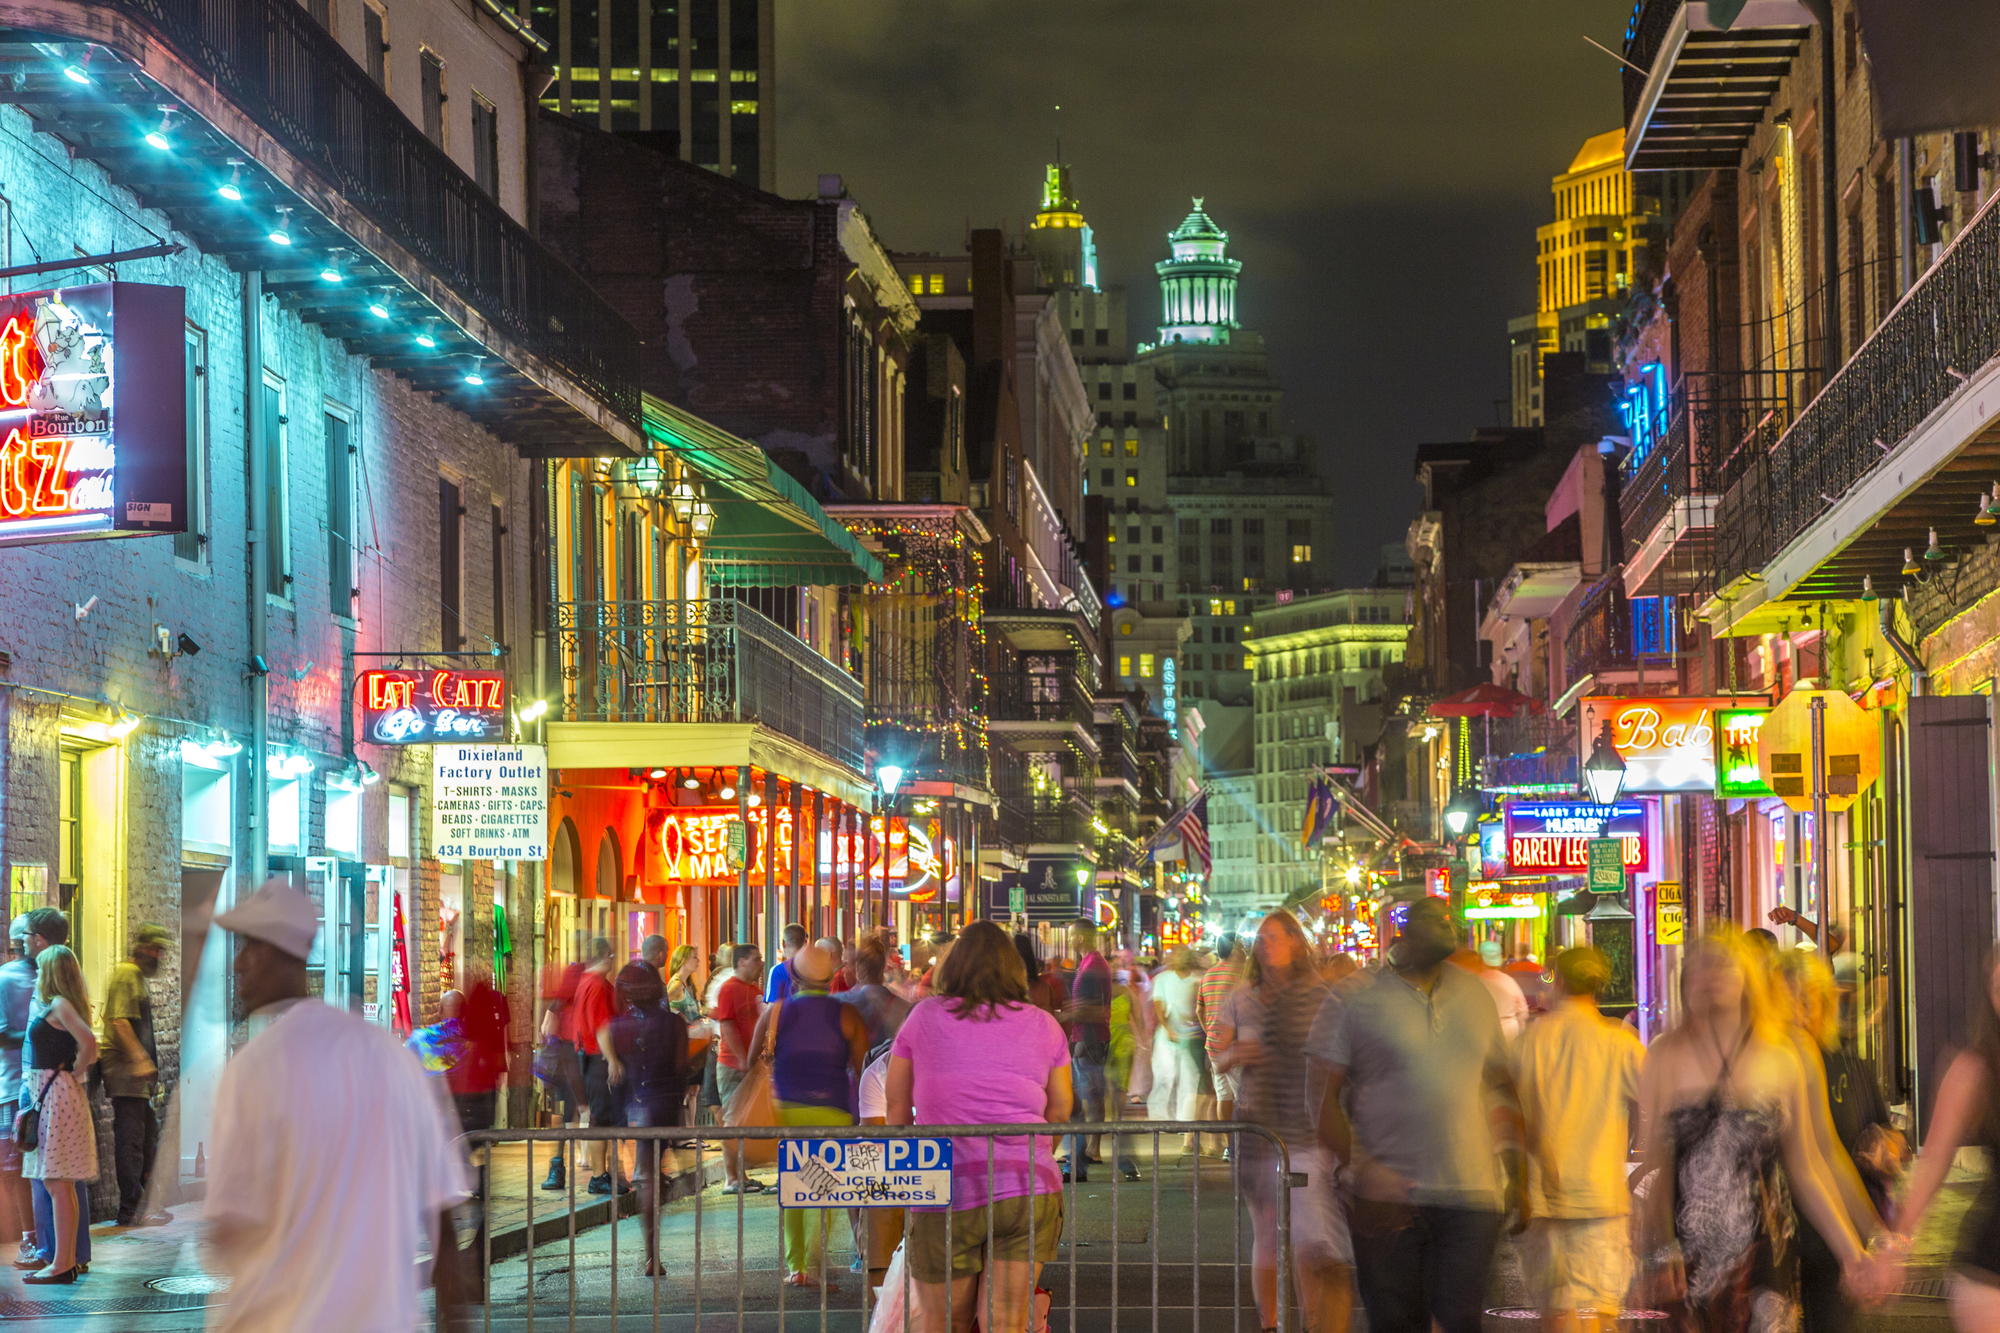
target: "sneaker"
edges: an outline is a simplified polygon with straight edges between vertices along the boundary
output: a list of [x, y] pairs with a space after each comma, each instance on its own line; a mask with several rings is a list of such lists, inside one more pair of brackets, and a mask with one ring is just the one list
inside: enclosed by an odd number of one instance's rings
[[37, 1260], [32, 1267], [39, 1268], [44, 1266], [37, 1249], [33, 1231], [24, 1232], [19, 1244], [16, 1259], [17, 1266], [31, 1259]]
[[566, 1184], [564, 1167], [561, 1158], [556, 1158], [551, 1160], [549, 1172], [541, 1187], [544, 1191], [558, 1191], [564, 1189]]
[[612, 1193], [612, 1186], [611, 1177], [609, 1173], [591, 1177], [588, 1183], [588, 1193], [595, 1195], [608, 1195]]

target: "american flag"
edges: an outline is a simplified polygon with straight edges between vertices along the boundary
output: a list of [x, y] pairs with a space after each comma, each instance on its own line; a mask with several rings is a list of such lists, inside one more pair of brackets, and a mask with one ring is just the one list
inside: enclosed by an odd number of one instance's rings
[[1154, 840], [1154, 845], [1161, 845], [1178, 837], [1190, 862], [1198, 856], [1204, 876], [1210, 873], [1212, 864], [1209, 838], [1206, 826], [1206, 794], [1202, 793], [1169, 820]]

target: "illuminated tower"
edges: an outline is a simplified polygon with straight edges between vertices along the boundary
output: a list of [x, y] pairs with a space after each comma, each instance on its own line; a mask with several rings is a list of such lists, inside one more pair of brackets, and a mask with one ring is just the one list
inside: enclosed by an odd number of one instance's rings
[[1046, 290], [1097, 289], [1097, 265], [1093, 234], [1072, 191], [1068, 163], [1050, 163], [1046, 169], [1040, 209], [1029, 229], [1027, 244], [1037, 263], [1037, 286]]
[[1228, 234], [1205, 215], [1202, 198], [1195, 198], [1193, 212], [1169, 235], [1173, 256], [1155, 265], [1162, 286], [1161, 344], [1178, 342], [1227, 343], [1238, 326], [1236, 316], [1236, 286], [1242, 263], [1225, 255]]

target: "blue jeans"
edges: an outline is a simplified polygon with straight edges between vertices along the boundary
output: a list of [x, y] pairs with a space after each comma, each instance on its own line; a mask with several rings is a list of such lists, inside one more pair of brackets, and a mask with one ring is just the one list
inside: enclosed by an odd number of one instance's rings
[[[35, 1179], [32, 1183], [33, 1205], [37, 1252], [45, 1265], [54, 1261], [54, 1242], [53, 1203], [45, 1182]], [[90, 1238], [90, 1208], [87, 1182], [70, 1182], [77, 1193], [79, 1207], [76, 1249], [76, 1262], [88, 1263], [91, 1257]]]
[[[1103, 1123], [1106, 1119], [1105, 1108], [1108, 1086], [1104, 1064], [1088, 1061], [1073, 1054], [1072, 1069], [1074, 1100], [1070, 1118], [1072, 1122]], [[1070, 1160], [1073, 1174], [1082, 1175], [1086, 1160], [1085, 1139], [1089, 1136], [1080, 1132], [1070, 1136]], [[1123, 1167], [1129, 1160], [1129, 1155], [1124, 1152], [1124, 1138], [1117, 1139]]]

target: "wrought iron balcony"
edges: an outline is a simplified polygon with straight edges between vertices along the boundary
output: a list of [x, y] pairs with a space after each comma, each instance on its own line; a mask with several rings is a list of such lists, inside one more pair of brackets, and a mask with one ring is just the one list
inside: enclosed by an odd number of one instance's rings
[[1053, 844], [1093, 847], [1097, 836], [1091, 822], [1092, 814], [1090, 807], [1073, 798], [1065, 798], [1059, 801], [1035, 801], [1029, 812], [1030, 842], [1034, 844]]
[[565, 720], [670, 723], [759, 723], [859, 772], [864, 764], [863, 692], [860, 684], [770, 619], [731, 598], [676, 601], [566, 602], [556, 604], [558, 650], [563, 684], [562, 716]]
[[[411, 120], [305, 6], [286, 0], [113, 0], [78, 6], [61, 0], [50, 6], [13, 6], [0, 15], [19, 39], [0, 55], [0, 77], [11, 81], [9, 99], [172, 220], [205, 250], [268, 272], [267, 290], [309, 320], [525, 447], [581, 446], [622, 451], [638, 440], [640, 347], [630, 324], [510, 215]], [[142, 104], [176, 105], [175, 152], [150, 151], [138, 135], [155, 121], [133, 113]], [[223, 198], [196, 177], [234, 155], [245, 160], [242, 203]], [[458, 353], [489, 354], [481, 393], [468, 393]], [[328, 252], [346, 255], [346, 282], [327, 284], [317, 274]], [[280, 206], [288, 208], [290, 245], [274, 248], [266, 239]], [[414, 348], [411, 330], [434, 316], [434, 349]], [[74, 58], [90, 67], [86, 85], [62, 76], [63, 60]], [[394, 321], [373, 318], [367, 307], [394, 292]]]
[[[1760, 572], [1877, 468], [1905, 469], [1900, 446], [2000, 352], [2000, 211], [1988, 206], [1962, 232], [1768, 450], [1755, 454], [1725, 493], [1718, 510], [1718, 569], [1723, 584]], [[1897, 499], [1889, 510], [1855, 514], [1843, 522], [1857, 532], [1836, 555], [1784, 593], [1844, 598], [1858, 595], [1864, 574], [1885, 591], [1897, 586], [1903, 547], [1925, 548], [1928, 528], [1939, 528], [1947, 545], [1969, 543], [1976, 498], [1992, 481], [1990, 460], [1969, 457], [1962, 441], [1945, 441], [1906, 483], [1884, 488]]]
[[1094, 740], [1095, 724], [1093, 700], [1077, 679], [1071, 674], [1015, 672], [996, 676], [991, 683], [991, 726], [1003, 730], [1020, 730], [1023, 723], [1046, 724], [1053, 727], [1075, 727]]
[[905, 785], [916, 783], [943, 783], [989, 790], [989, 756], [983, 715], [969, 714], [960, 719], [963, 724], [959, 730], [927, 731], [914, 729], [897, 716], [884, 717], [871, 704], [866, 729], [868, 748], [878, 756], [878, 762], [898, 761], [906, 770]]

